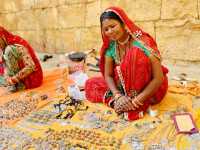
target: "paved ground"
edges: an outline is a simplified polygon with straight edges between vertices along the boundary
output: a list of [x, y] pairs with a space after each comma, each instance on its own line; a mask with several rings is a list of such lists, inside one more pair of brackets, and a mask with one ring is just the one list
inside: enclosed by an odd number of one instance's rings
[[[186, 77], [190, 79], [194, 79], [200, 81], [200, 63], [179, 63], [171, 63], [166, 60], [162, 62], [164, 63], [163, 64], [169, 68], [169, 73], [168, 75], [170, 80], [171, 80], [175, 77], [177, 77], [181, 74], [186, 74]], [[43, 69], [51, 69], [57, 67], [57, 63], [58, 65], [60, 61], [61, 63], [63, 60], [64, 55], [53, 54], [47, 54], [53, 56], [53, 58], [49, 59], [45, 62], [41, 62]], [[39, 53], [38, 55], [41, 60], [42, 60], [43, 56], [48, 53]], [[95, 62], [92, 60], [88, 60], [92, 63]], [[96, 74], [95, 72], [94, 74]]]

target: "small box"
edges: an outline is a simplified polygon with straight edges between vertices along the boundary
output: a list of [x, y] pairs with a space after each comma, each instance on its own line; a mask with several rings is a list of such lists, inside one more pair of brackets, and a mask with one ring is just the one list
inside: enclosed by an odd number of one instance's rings
[[177, 114], [174, 114], [172, 117], [174, 121], [174, 123], [178, 133], [186, 133], [190, 134], [197, 133], [198, 131], [198, 130], [193, 119], [192, 115], [189, 113], [181, 113]]

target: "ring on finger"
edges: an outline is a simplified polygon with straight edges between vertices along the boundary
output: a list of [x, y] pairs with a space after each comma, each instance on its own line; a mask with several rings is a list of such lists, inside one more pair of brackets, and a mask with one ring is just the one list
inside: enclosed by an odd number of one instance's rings
[[138, 100], [136, 100], [136, 103], [140, 105], [144, 105]]

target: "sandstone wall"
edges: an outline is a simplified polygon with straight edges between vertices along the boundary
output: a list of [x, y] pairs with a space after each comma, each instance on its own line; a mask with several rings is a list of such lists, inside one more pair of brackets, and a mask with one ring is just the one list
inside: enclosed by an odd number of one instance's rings
[[173, 61], [196, 62], [200, 62], [200, 20], [199, 16], [200, 8], [200, 0], [1, 0], [0, 5], [0, 25], [21, 36], [28, 40], [37, 51], [57, 53], [68, 52], [72, 50], [89, 50], [93, 48], [99, 49], [101, 45], [101, 39], [99, 23], [99, 17], [102, 11], [109, 6], [113, 5], [122, 7], [135, 22], [145, 31], [151, 34], [157, 41], [160, 50], [165, 60]]

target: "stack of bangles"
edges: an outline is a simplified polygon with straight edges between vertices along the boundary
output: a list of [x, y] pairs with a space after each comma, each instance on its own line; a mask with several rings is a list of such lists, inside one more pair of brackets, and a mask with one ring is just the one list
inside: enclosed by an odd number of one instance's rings
[[[139, 105], [143, 105], [138, 99], [134, 100], [136, 99], [130, 99], [132, 104], [135, 106], [137, 106], [139, 103]], [[114, 103], [118, 101], [120, 98], [124, 96], [125, 95], [123, 95], [119, 93], [118, 93], [114, 95]]]
[[123, 95], [122, 95], [119, 93], [116, 94], [115, 95], [114, 93], [113, 98], [109, 105], [111, 108], [114, 108], [115, 103], [120, 99]]
[[119, 93], [118, 93], [114, 95], [114, 100], [116, 101], [120, 99], [120, 98], [124, 96], [125, 95], [123, 95]]

